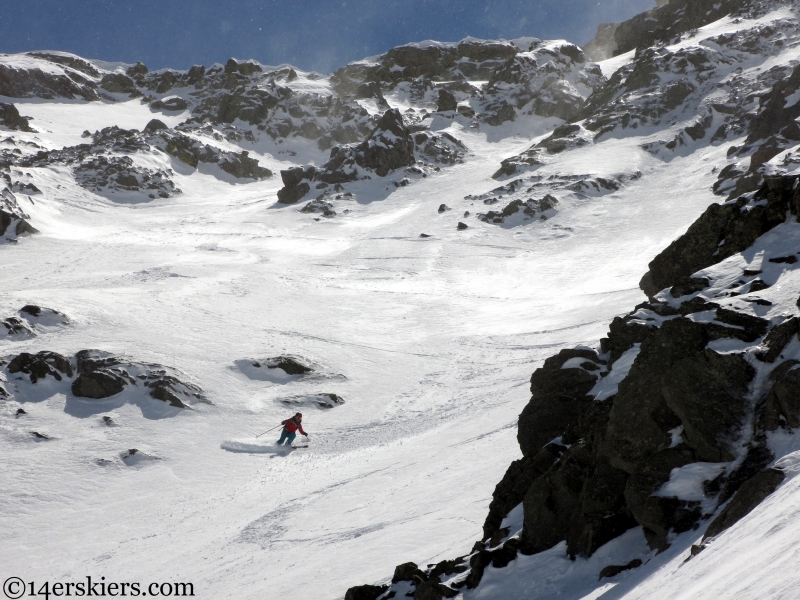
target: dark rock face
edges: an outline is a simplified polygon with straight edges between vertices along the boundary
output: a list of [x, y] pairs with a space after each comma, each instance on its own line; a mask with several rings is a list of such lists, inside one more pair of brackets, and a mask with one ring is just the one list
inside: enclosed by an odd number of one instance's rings
[[731, 501], [712, 522], [706, 531], [704, 539], [716, 536], [733, 525], [749, 513], [767, 497], [774, 492], [783, 481], [785, 477], [784, 473], [777, 469], [764, 469], [742, 485]]
[[635, 17], [618, 25], [614, 33], [614, 38], [616, 43], [615, 56], [637, 48], [645, 48], [654, 45], [658, 42], [666, 42], [675, 38], [684, 32], [704, 26], [740, 9], [746, 4], [745, 0], [670, 0], [669, 3]]
[[278, 201], [283, 204], [295, 204], [307, 194], [311, 191], [310, 184], [304, 182], [294, 186], [281, 188], [278, 192]]
[[99, 77], [99, 71], [88, 62], [76, 56], [63, 53], [58, 54], [43, 52], [28, 52], [27, 55], [45, 60], [52, 63], [69, 67], [74, 70], [93, 77]]
[[747, 387], [755, 372], [741, 356], [721, 355], [705, 348], [710, 338], [706, 327], [683, 318], [666, 322], [651, 338], [642, 343], [641, 350], [628, 376], [620, 385], [610, 416], [604, 450], [611, 463], [633, 475], [640, 460], [669, 447], [670, 441], [667, 431], [681, 425], [685, 427], [687, 442], [702, 459], [712, 462], [732, 460], [727, 446], [718, 437], [734, 428], [743, 416]]
[[70, 70], [69, 76], [65, 74], [56, 74], [45, 71], [40, 68], [19, 69], [6, 65], [0, 65], [0, 95], [15, 98], [28, 98], [35, 97], [47, 99], [52, 99], [60, 97], [69, 99], [82, 98], [87, 101], [98, 100], [94, 82], [75, 70]]
[[722, 205], [712, 204], [688, 230], [650, 263], [649, 270], [640, 283], [640, 287], [651, 298], [665, 287], [670, 287], [699, 270], [718, 263], [750, 246], [760, 236], [785, 221], [787, 212], [797, 215], [800, 208], [800, 191], [794, 188], [796, 178], [771, 178], [758, 191], [752, 201], [742, 198]]
[[126, 74], [130, 77], [135, 77], [139, 76], [146, 75], [149, 71], [145, 64], [139, 61], [135, 65], [127, 69]]
[[768, 363], [774, 363], [787, 344], [800, 332], [800, 319], [793, 317], [776, 326], [775, 326], [764, 339], [762, 345], [768, 349], [765, 353], [756, 357]]
[[[692, 528], [700, 517], [699, 503], [652, 495], [668, 480], [673, 469], [698, 461], [721, 462], [732, 460], [732, 443], [744, 423], [749, 385], [756, 372], [741, 355], [721, 355], [705, 347], [725, 327], [699, 323], [680, 317], [652, 328], [616, 319], [603, 347], [607, 353], [613, 347], [618, 356], [638, 342], [640, 351], [614, 398], [599, 403], [586, 397], [602, 372], [599, 357], [586, 350], [566, 351], [550, 359], [532, 376], [532, 400], [521, 415], [518, 435], [525, 459], [512, 465], [496, 491], [484, 531], [491, 535], [524, 489], [524, 524], [519, 550], [525, 554], [543, 551], [566, 539], [569, 553], [591, 555], [597, 548], [633, 526], [642, 525], [651, 547], [664, 550], [670, 531], [681, 532]], [[669, 432], [681, 426], [682, 440], [676, 446]], [[569, 359], [574, 368], [562, 368]]]
[[0, 124], [10, 129], [28, 132], [33, 132], [34, 130], [29, 126], [28, 121], [31, 117], [22, 117], [15, 106], [10, 103], [0, 103]]
[[497, 533], [504, 518], [510, 511], [522, 502], [533, 481], [545, 473], [560, 457], [563, 453], [564, 447], [557, 444], [550, 444], [545, 446], [532, 457], [528, 457], [512, 462], [501, 481], [497, 485], [494, 491], [488, 514], [483, 526], [483, 540], [492, 538]]
[[563, 368], [564, 363], [575, 358], [583, 359], [593, 365], [598, 365], [600, 360], [596, 353], [590, 351], [574, 350], [562, 350], [559, 354], [546, 360], [543, 367], [534, 372], [531, 378], [531, 400], [520, 415], [517, 438], [524, 456], [533, 457], [547, 444], [556, 438], [565, 434], [564, 443], [569, 443], [575, 435], [574, 427], [590, 401], [586, 394], [593, 388], [597, 381], [597, 376], [583, 367]]
[[795, 368], [800, 364], [792, 359], [777, 366], [770, 375], [771, 386], [766, 396], [764, 424], [767, 431], [774, 431], [785, 425], [793, 429], [800, 427], [800, 369]]

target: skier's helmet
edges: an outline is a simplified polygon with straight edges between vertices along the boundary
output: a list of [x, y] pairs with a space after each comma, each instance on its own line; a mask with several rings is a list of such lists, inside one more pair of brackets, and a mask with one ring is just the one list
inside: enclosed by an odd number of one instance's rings
[[303, 413], [297, 412], [295, 416], [295, 417], [302, 418], [302, 414]]

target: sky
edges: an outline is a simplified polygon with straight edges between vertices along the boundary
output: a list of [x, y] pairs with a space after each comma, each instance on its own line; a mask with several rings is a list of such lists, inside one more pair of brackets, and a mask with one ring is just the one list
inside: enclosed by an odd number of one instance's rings
[[0, 52], [11, 53], [34, 50], [62, 50], [89, 58], [132, 63], [141, 60], [151, 69], [170, 67], [183, 70], [193, 65], [225, 62], [228, 58], [255, 59], [268, 66], [289, 63], [302, 69], [328, 73], [351, 61], [381, 53], [404, 43], [429, 39], [455, 42], [467, 36], [491, 39], [533, 36], [545, 39], [564, 38], [582, 45], [592, 38], [600, 22], [618, 22], [655, 6], [654, 0], [292, 0], [69, 0], [4, 1], [0, 17]]

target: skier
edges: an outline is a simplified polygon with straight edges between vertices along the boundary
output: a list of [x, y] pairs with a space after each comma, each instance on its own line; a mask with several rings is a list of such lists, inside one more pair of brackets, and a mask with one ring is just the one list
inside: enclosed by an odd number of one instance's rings
[[302, 427], [302, 414], [299, 412], [289, 419], [282, 421], [283, 429], [280, 438], [277, 443], [278, 446], [284, 445], [284, 439], [285, 441], [285, 445], [291, 446], [296, 436], [296, 432], [298, 429], [300, 433], [308, 438], [308, 436]]

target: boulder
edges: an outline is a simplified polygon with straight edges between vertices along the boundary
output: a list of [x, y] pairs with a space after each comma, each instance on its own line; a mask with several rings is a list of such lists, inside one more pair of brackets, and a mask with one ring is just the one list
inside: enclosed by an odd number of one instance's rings
[[450, 92], [444, 89], [440, 89], [439, 92], [437, 106], [437, 112], [456, 111], [458, 104], [454, 95]]
[[303, 182], [298, 185], [291, 187], [285, 187], [280, 189], [277, 195], [279, 204], [295, 204], [311, 191], [310, 184]]
[[153, 133], [157, 131], [168, 129], [168, 126], [162, 121], [158, 119], [151, 119], [145, 127], [143, 131], [146, 133]]
[[389, 586], [360, 585], [362, 586], [356, 586], [348, 589], [345, 595], [345, 600], [376, 600], [387, 590]]
[[231, 153], [226, 154], [218, 163], [221, 169], [237, 178], [261, 179], [271, 177], [272, 173], [269, 169], [260, 166], [257, 159], [250, 158], [247, 151], [241, 151], [239, 154]]
[[95, 399], [104, 399], [115, 395], [123, 391], [126, 383], [122, 378], [117, 375], [110, 372], [102, 371], [90, 371], [81, 373], [72, 384], [71, 391], [74, 396]]
[[611, 578], [625, 571], [637, 568], [642, 565], [642, 559], [635, 559], [624, 565], [610, 565], [602, 569], [597, 580], [601, 580], [604, 578]]

